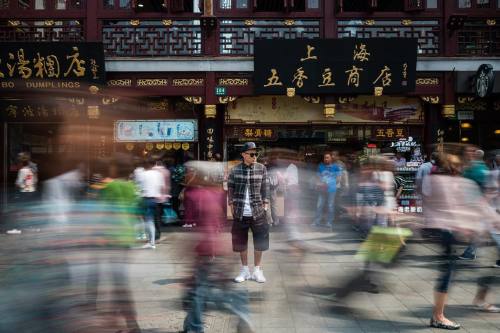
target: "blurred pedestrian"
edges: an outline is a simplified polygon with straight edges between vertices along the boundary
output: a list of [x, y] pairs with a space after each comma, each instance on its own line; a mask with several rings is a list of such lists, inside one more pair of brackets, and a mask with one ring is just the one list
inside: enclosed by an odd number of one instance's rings
[[332, 228], [335, 216], [335, 200], [338, 182], [339, 182], [342, 171], [342, 169], [337, 162], [338, 156], [337, 152], [328, 152], [323, 154], [323, 162], [319, 164], [317, 171], [317, 178], [316, 189], [318, 193], [318, 196], [316, 208], [316, 214], [312, 226], [319, 227], [324, 217], [325, 206], [327, 207], [326, 226]]
[[436, 163], [436, 160], [438, 156], [438, 152], [432, 152], [430, 157], [428, 161], [420, 165], [417, 171], [415, 182], [416, 190], [424, 199], [430, 195], [430, 187], [429, 180], [428, 176], [430, 176], [432, 170]]
[[[128, 333], [141, 333], [137, 320], [137, 316], [128, 281], [128, 275], [126, 266], [128, 262], [128, 250], [135, 244], [135, 229], [139, 213], [140, 198], [135, 185], [129, 178], [133, 166], [129, 155], [116, 154], [110, 162], [108, 176], [109, 180], [101, 191], [100, 197], [105, 218], [94, 221], [90, 224], [95, 226], [94, 235], [98, 235], [94, 247], [90, 252], [92, 259], [88, 274], [87, 287], [87, 295], [92, 310], [99, 311], [98, 301], [100, 281], [104, 273], [108, 273], [112, 280], [111, 289], [111, 307], [113, 311], [124, 319]], [[115, 325], [115, 321], [111, 320], [109, 326]]]
[[[79, 201], [84, 193], [85, 185], [86, 164], [82, 162], [66, 161], [66, 162], [71, 164], [72, 169], [60, 175], [47, 180], [43, 184], [43, 193], [42, 197], [45, 202], [52, 205], [53, 208], [50, 212], [52, 219], [57, 222], [63, 224], [67, 223], [72, 210], [72, 206]], [[102, 183], [109, 181], [108, 179], [103, 179]]]
[[[485, 191], [489, 173], [488, 169], [484, 161], [484, 151], [475, 148], [477, 147], [466, 145], [464, 151], [464, 159], [466, 164], [463, 171], [463, 177], [473, 180], [482, 189], [480, 190]], [[480, 240], [470, 240], [472, 241], [464, 251], [462, 255], [459, 256], [459, 259], [464, 260], [472, 260], [476, 259], [477, 243]]]
[[292, 156], [292, 161], [288, 165], [285, 171], [284, 175], [281, 175], [281, 180], [284, 184], [284, 207], [285, 211], [284, 213], [286, 222], [297, 223], [297, 219], [299, 215], [300, 207], [300, 191], [299, 170], [297, 166], [298, 160], [295, 152]]
[[190, 192], [196, 188], [196, 178], [198, 177], [197, 173], [199, 172], [197, 169], [192, 167], [192, 163], [185, 165], [185, 180], [183, 184], [184, 187], [179, 195], [179, 199], [181, 203], [180, 207], [183, 212], [183, 221], [182, 228], [190, 228], [195, 227], [199, 217], [192, 213], [191, 214], [186, 210], [190, 209], [195, 212], [199, 212], [199, 209], [193, 207], [198, 203], [195, 201], [191, 202], [190, 208], [186, 205], [187, 199], [191, 197]]
[[[495, 162], [500, 160], [500, 155], [496, 155], [489, 159], [488, 165], [490, 169], [488, 179], [486, 183], [485, 190], [485, 196], [491, 208], [499, 214], [500, 214], [500, 209], [499, 205], [500, 201], [500, 169], [499, 164]], [[491, 235], [497, 245], [498, 257], [494, 266], [496, 268], [500, 268], [500, 228], [492, 228]]]
[[[267, 169], [263, 164], [257, 163], [258, 152], [256, 144], [252, 142], [246, 142], [241, 151], [242, 161], [231, 170], [228, 179], [228, 203], [232, 210], [234, 220], [232, 230], [233, 251], [240, 253], [240, 257], [242, 265], [239, 275], [235, 278], [235, 282], [241, 283], [248, 279], [252, 279], [260, 283], [266, 282], [261, 264], [262, 258], [262, 252], [269, 249], [269, 225], [266, 217], [269, 204], [269, 188], [267, 178]], [[255, 268], [251, 274], [248, 265], [248, 233], [250, 228], [252, 230], [254, 246], [254, 260]]]
[[277, 202], [278, 190], [280, 186], [280, 181], [279, 172], [275, 160], [270, 160], [266, 158], [263, 162], [267, 169], [268, 180], [269, 184], [269, 202], [270, 208], [267, 212], [267, 219], [269, 224], [273, 226], [279, 226], [280, 222], [278, 215], [278, 209]]
[[164, 208], [170, 199], [171, 197], [170, 193], [171, 187], [171, 177], [170, 172], [165, 166], [160, 156], [155, 156], [155, 165], [152, 169], [159, 172], [162, 176], [163, 180], [163, 184], [160, 197], [158, 197], [156, 206], [154, 224], [155, 222], [155, 240], [160, 239], [161, 235], [161, 230], [162, 220]]
[[373, 173], [374, 180], [377, 182], [383, 192], [384, 199], [383, 202], [383, 210], [377, 214], [377, 225], [385, 227], [392, 225], [393, 220], [393, 216], [397, 207], [396, 197], [395, 180], [393, 171], [394, 169], [394, 162], [384, 157], [378, 157], [375, 162], [375, 169]]
[[[384, 202], [384, 192], [379, 181], [375, 179], [374, 175], [377, 165], [377, 159], [370, 159], [362, 164], [358, 180], [356, 194], [356, 207], [355, 212], [357, 227], [364, 237], [368, 236], [373, 226], [377, 224], [377, 217], [382, 210]], [[379, 293], [378, 285], [375, 282], [375, 272], [371, 268], [372, 262], [364, 257], [363, 270], [356, 274], [340, 287], [338, 291], [335, 295], [337, 299], [342, 300], [346, 298], [355, 292], [364, 291], [372, 293]]]
[[193, 177], [190, 183], [191, 190], [186, 193], [184, 200], [187, 219], [194, 222], [198, 226], [195, 230], [196, 240], [193, 244], [192, 250], [194, 250], [195, 258], [193, 269], [193, 279], [189, 287], [185, 303], [187, 315], [184, 321], [184, 332], [204, 332], [203, 316], [207, 303], [215, 304], [219, 308], [228, 310], [239, 317], [238, 331], [251, 332], [250, 322], [248, 310], [248, 297], [242, 290], [233, 290], [228, 284], [226, 276], [227, 270], [224, 260], [230, 253], [229, 244], [225, 244], [224, 239], [219, 231], [219, 227], [224, 217], [222, 213], [223, 208], [219, 205], [213, 203], [220, 198], [220, 192], [223, 191], [218, 182], [214, 182], [210, 175], [218, 162], [209, 162], [193, 161], [188, 163], [187, 168], [193, 170]]
[[141, 184], [141, 178], [142, 174], [145, 170], [144, 165], [144, 160], [141, 158], [137, 156], [136, 155], [133, 159], [134, 165], [134, 169], [131, 175], [131, 179], [135, 182], [136, 186], [140, 189], [142, 187]]
[[431, 194], [424, 211], [429, 228], [439, 230], [441, 237], [441, 244], [444, 250], [445, 260], [441, 266], [441, 273], [437, 281], [434, 297], [435, 302], [430, 325], [432, 327], [451, 330], [460, 329], [460, 324], [454, 322], [445, 317], [444, 313], [448, 292], [452, 277], [456, 269], [454, 249], [458, 242], [475, 238], [486, 231], [484, 221], [490, 220], [492, 217], [485, 208], [484, 201], [478, 184], [461, 176], [463, 168], [463, 163], [459, 156], [451, 153], [441, 153], [436, 164], [437, 170], [430, 175]]
[[336, 208], [335, 211], [335, 219], [339, 218], [344, 214], [348, 212], [346, 206], [348, 201], [347, 197], [349, 193], [349, 172], [346, 164], [343, 159], [338, 158], [338, 163], [341, 169], [340, 176], [338, 180], [337, 187], [335, 203]]
[[143, 200], [143, 212], [146, 231], [148, 235], [149, 242], [142, 247], [145, 248], [149, 248], [156, 249], [155, 243], [156, 235], [155, 218], [157, 210], [157, 205], [163, 198], [165, 191], [165, 179], [160, 171], [154, 169], [156, 162], [151, 156], [146, 162], [146, 167], [141, 177], [141, 183], [142, 187], [141, 192]]
[[31, 165], [31, 161], [29, 155], [25, 153], [21, 153], [19, 157], [19, 162], [21, 163], [21, 167], [18, 172], [16, 181], [16, 185], [18, 189], [19, 199], [20, 203], [25, 204], [30, 202], [34, 200], [36, 195], [38, 179], [37, 174], [38, 169], [36, 169]]
[[407, 160], [401, 152], [397, 152], [396, 155], [394, 162], [396, 168], [402, 168], [406, 167]]

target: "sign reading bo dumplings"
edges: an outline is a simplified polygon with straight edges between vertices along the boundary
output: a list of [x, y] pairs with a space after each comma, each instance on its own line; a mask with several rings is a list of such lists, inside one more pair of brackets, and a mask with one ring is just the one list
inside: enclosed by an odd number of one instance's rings
[[31, 42], [27, 43], [15, 42], [0, 42], [0, 91], [12, 89], [72, 89], [85, 88], [90, 85], [105, 84], [105, 70], [104, 55], [102, 43], [64, 42]]
[[115, 122], [115, 141], [118, 142], [178, 142], [176, 141], [189, 142], [198, 141], [198, 137], [197, 120], [190, 119], [188, 120], [174, 120], [170, 121], [158, 120], [119, 120]]
[[255, 41], [254, 75], [255, 89], [255, 94], [265, 94], [280, 95], [293, 93], [308, 95], [333, 94], [372, 94], [379, 95], [391, 93], [402, 93], [415, 91], [417, 50], [417, 40], [405, 38], [375, 38], [365, 39], [348, 38], [340, 39], [287, 40], [283, 39], [264, 40], [260, 39]]

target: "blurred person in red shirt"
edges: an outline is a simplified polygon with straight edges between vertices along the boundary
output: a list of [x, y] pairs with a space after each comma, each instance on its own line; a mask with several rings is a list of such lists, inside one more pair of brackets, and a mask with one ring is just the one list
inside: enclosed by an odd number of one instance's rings
[[225, 242], [223, 236], [219, 231], [219, 227], [224, 219], [222, 207], [216, 203], [223, 190], [218, 183], [213, 182], [209, 174], [215, 162], [209, 162], [191, 161], [187, 166], [191, 171], [190, 191], [186, 192], [184, 199], [185, 211], [185, 219], [197, 224], [196, 235], [192, 248], [196, 257], [193, 269], [193, 278], [184, 302], [188, 312], [184, 322], [184, 332], [204, 332], [203, 315], [206, 303], [215, 303], [217, 307], [225, 309], [239, 316], [238, 332], [252, 332], [247, 308], [248, 298], [246, 294], [241, 291], [232, 290], [229, 277], [223, 273], [231, 271], [225, 267], [224, 259], [232, 253], [229, 239]]

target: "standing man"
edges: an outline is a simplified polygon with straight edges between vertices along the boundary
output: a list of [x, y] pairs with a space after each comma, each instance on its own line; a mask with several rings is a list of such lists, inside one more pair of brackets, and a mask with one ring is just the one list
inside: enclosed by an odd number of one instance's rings
[[332, 228], [335, 215], [335, 199], [337, 188], [337, 184], [340, 179], [342, 169], [337, 162], [338, 154], [335, 152], [332, 153], [328, 152], [323, 155], [323, 163], [319, 164], [317, 173], [318, 181], [316, 185], [316, 189], [318, 192], [318, 198], [316, 210], [316, 216], [312, 225], [318, 227], [320, 226], [324, 215], [325, 204], [327, 205], [328, 209], [326, 220], [326, 226]]
[[[269, 246], [269, 226], [266, 219], [266, 212], [268, 208], [269, 200], [269, 193], [266, 168], [263, 164], [257, 163], [258, 154], [256, 144], [252, 142], [247, 142], [242, 149], [241, 154], [242, 158], [242, 162], [234, 167], [230, 172], [228, 179], [228, 203], [232, 210], [234, 220], [232, 230], [232, 235], [233, 251], [240, 253], [242, 265], [239, 275], [235, 278], [235, 282], [240, 283], [248, 279], [252, 279], [260, 283], [266, 282], [261, 265], [262, 252], [268, 250]], [[252, 230], [254, 245], [254, 259], [255, 269], [251, 275], [248, 265], [248, 232], [250, 228]]]

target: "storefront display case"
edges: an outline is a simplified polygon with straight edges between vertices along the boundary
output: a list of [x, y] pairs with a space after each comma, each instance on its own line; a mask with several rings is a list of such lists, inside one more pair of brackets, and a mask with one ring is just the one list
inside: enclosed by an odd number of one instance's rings
[[[411, 214], [423, 212], [422, 197], [417, 193], [416, 182], [416, 176], [419, 166], [424, 162], [422, 152], [421, 139], [410, 137], [401, 137], [394, 141], [382, 141], [375, 143], [371, 143], [366, 146], [363, 153], [367, 156], [371, 156], [380, 154], [384, 154], [394, 159], [395, 167], [394, 174], [397, 197], [397, 209], [399, 213], [407, 213]], [[383, 128], [384, 133], [388, 132], [392, 133], [393, 129]]]

